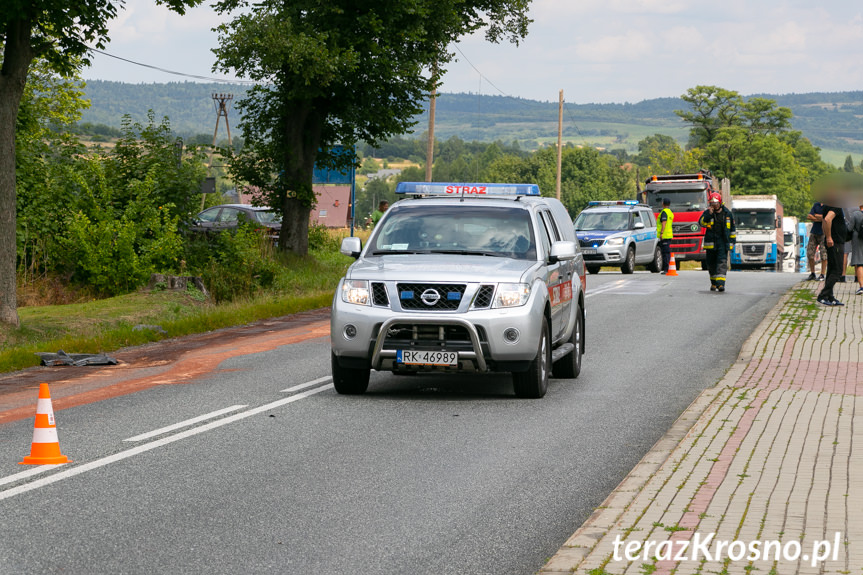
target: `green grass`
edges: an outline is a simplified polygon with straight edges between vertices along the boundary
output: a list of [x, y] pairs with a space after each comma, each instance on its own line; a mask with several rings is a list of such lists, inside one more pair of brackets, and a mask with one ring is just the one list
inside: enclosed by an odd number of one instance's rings
[[[140, 292], [82, 303], [19, 308], [21, 325], [18, 329], [0, 328], [0, 372], [8, 372], [38, 365], [40, 360], [34, 352], [55, 352], [61, 349], [69, 353], [86, 353], [109, 352], [166, 338], [199, 333], [328, 306], [331, 302], [335, 286], [352, 260], [337, 253], [316, 253], [305, 258], [287, 258], [276, 289], [252, 297], [219, 304], [203, 301], [197, 292]], [[160, 325], [168, 335], [151, 330], [132, 330], [138, 324]]]

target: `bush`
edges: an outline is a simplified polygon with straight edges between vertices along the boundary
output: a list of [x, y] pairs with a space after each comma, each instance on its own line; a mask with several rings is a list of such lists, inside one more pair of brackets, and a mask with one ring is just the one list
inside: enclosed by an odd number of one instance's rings
[[280, 265], [276, 259], [272, 242], [268, 237], [255, 230], [252, 224], [245, 223], [240, 225], [236, 231], [219, 233], [214, 239], [214, 253], [201, 274], [205, 284], [216, 302], [229, 301], [252, 296], [260, 291], [272, 287], [280, 269]]
[[340, 239], [329, 230], [326, 226], [316, 223], [310, 225], [308, 238], [310, 250], [329, 251], [338, 251], [340, 247]]

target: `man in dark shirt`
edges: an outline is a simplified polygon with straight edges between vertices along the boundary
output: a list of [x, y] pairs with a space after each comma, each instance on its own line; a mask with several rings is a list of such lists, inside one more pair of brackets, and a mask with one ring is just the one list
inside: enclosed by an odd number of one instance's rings
[[[815, 202], [806, 218], [812, 223], [809, 239], [807, 246], [807, 256], [810, 274], [806, 280], [824, 280], [827, 266], [827, 257], [825, 237], [822, 226], [824, 210], [821, 202]], [[821, 272], [820, 277], [816, 277], [815, 270], [815, 256], [816, 250], [820, 251], [821, 259]]]
[[817, 301], [823, 305], [832, 306], [839, 306], [844, 305], [833, 296], [833, 287], [844, 273], [842, 268], [844, 245], [847, 235], [847, 231], [843, 209], [829, 204], [838, 202], [831, 202], [828, 197], [823, 204], [823, 230], [825, 237], [827, 256], [827, 273], [824, 286], [818, 296]]

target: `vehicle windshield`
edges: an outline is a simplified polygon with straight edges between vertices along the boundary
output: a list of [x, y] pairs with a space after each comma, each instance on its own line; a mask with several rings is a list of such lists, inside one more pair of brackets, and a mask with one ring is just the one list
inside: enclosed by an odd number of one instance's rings
[[275, 212], [270, 210], [256, 210], [255, 212], [257, 220], [262, 223], [267, 224], [281, 223], [281, 216]]
[[535, 260], [537, 256], [536, 246], [529, 211], [519, 208], [470, 206], [460, 205], [425, 205], [422, 209], [393, 207], [370, 241], [370, 255], [409, 253], [437, 253], [507, 257], [518, 259]]
[[706, 209], [707, 194], [704, 189], [680, 189], [676, 190], [648, 190], [646, 195], [647, 197], [647, 202], [656, 213], [663, 209], [662, 202], [663, 198], [668, 198], [671, 203], [669, 207], [673, 212], [702, 211]]
[[604, 212], [598, 211], [584, 211], [575, 220], [574, 227], [576, 231], [621, 231], [629, 229], [630, 213], [623, 211]]
[[793, 245], [794, 243], [794, 236], [793, 232], [785, 232], [784, 235], [784, 245], [788, 246], [789, 245]]
[[773, 211], [752, 211], [734, 210], [734, 216], [737, 229], [760, 230], [771, 230], [775, 228], [775, 216]]

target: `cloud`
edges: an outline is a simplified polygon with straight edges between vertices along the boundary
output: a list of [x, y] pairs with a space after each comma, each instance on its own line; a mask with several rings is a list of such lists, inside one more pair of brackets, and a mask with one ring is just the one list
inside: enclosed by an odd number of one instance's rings
[[617, 35], [600, 37], [594, 40], [579, 42], [575, 48], [575, 55], [580, 59], [590, 62], [608, 63], [613, 62], [632, 62], [649, 56], [653, 47], [644, 34], [640, 33]]

